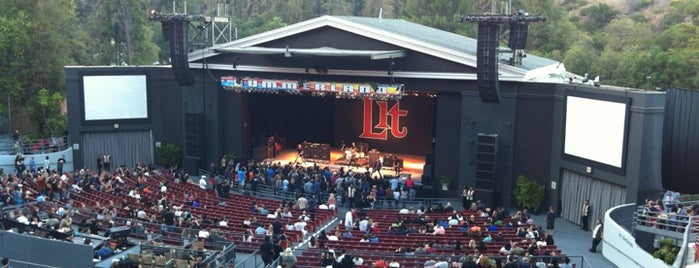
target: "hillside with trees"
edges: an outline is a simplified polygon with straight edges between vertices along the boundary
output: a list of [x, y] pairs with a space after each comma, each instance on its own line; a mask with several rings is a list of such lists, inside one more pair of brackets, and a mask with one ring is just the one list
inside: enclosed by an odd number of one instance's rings
[[[0, 11], [0, 95], [1, 111], [0, 132], [8, 131], [8, 102], [12, 108], [13, 125], [23, 125], [17, 120], [28, 121], [23, 132], [30, 132], [38, 136], [59, 135], [65, 130], [66, 120], [60, 109], [65, 89], [63, 67], [67, 65], [132, 65], [167, 64], [168, 50], [161, 33], [160, 24], [148, 20], [148, 12], [152, 9], [165, 13], [172, 13], [173, 0], [5, 0]], [[600, 75], [603, 84], [652, 90], [670, 87], [699, 89], [699, 19], [699, 0], [513, 0], [513, 8], [546, 17], [546, 22], [531, 24], [527, 52], [563, 62], [569, 71], [579, 74]], [[471, 37], [475, 36], [476, 26], [457, 22], [459, 15], [481, 14], [490, 11], [492, 0], [196, 0], [187, 0], [188, 14], [213, 15], [218, 3], [227, 3], [238, 38], [247, 36], [323, 15], [381, 16], [407, 20]], [[177, 12], [184, 12], [184, 0], [175, 0]]]

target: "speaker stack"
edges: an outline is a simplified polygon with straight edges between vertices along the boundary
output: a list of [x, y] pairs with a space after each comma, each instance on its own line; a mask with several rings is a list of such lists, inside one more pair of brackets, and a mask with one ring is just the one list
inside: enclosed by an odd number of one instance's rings
[[203, 114], [199, 113], [185, 113], [185, 123], [184, 127], [185, 139], [185, 148], [184, 152], [186, 156], [198, 157], [199, 156], [204, 155], [205, 148], [204, 144], [205, 128], [204, 118]]
[[498, 44], [499, 24], [481, 23], [478, 26], [477, 53], [477, 82], [480, 96], [483, 102], [488, 103], [500, 103], [500, 98], [498, 77], [497, 48]]
[[521, 49], [525, 49], [527, 43], [528, 29], [528, 23], [514, 22], [510, 24], [509, 32], [508, 45], [509, 48], [517, 50]]
[[194, 79], [189, 69], [188, 52], [188, 28], [189, 22], [185, 20], [172, 20], [168, 21], [162, 21], [162, 29], [165, 39], [169, 41], [170, 49], [170, 57], [173, 73], [179, 85], [186, 86], [190, 86], [194, 85]]
[[480, 189], [491, 190], [495, 190], [495, 182], [497, 167], [496, 169], [497, 147], [498, 134], [487, 134], [479, 133], [477, 139], [476, 175], [476, 188]]

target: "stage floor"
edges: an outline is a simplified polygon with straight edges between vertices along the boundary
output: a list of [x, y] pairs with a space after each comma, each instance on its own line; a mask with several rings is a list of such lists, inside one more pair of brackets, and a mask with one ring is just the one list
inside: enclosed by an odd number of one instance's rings
[[[386, 154], [391, 154], [403, 160], [403, 168], [400, 174], [409, 174], [417, 182], [421, 182], [425, 160], [425, 156], [385, 152], [387, 153], [382, 152], [380, 158], [383, 162], [383, 156]], [[353, 170], [356, 172], [367, 172], [367, 166], [358, 167], [353, 165], [349, 167], [344, 159], [344, 153], [338, 149], [332, 148], [330, 155], [330, 161], [313, 161], [307, 160], [303, 165], [310, 168], [315, 162], [322, 168], [328, 167], [332, 172], [344, 167], [345, 170]], [[291, 149], [281, 150], [274, 158], [265, 159], [264, 161], [284, 164], [293, 163], [296, 158], [296, 151]], [[382, 175], [394, 175], [396, 174], [392, 167], [384, 167], [381, 171]]]

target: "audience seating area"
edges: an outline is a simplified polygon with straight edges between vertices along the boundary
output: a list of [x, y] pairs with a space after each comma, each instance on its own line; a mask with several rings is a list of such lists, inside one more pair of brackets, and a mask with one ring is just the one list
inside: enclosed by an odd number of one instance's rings
[[[263, 206], [272, 212], [281, 205], [282, 201], [245, 195], [232, 194], [227, 198], [219, 198], [213, 190], [204, 190], [191, 183], [175, 183], [172, 177], [165, 171], [161, 172], [152, 172], [146, 182], [146, 187], [152, 189], [150, 193], [140, 191], [141, 199], [137, 200], [128, 195], [129, 191], [137, 187], [137, 179], [121, 176], [124, 184], [112, 193], [106, 193], [94, 190], [90, 191], [71, 192], [68, 198], [61, 199], [57, 204], [64, 206], [69, 203], [80, 212], [73, 216], [74, 223], [78, 223], [83, 219], [96, 217], [100, 209], [107, 207], [117, 208], [117, 217], [108, 218], [113, 221], [115, 226], [125, 225], [134, 219], [127, 219], [127, 211], [121, 209], [123, 204], [127, 204], [132, 210], [137, 211], [143, 209], [149, 217], [155, 214], [155, 221], [140, 221], [144, 228], [144, 232], [131, 232], [131, 237], [145, 240], [149, 234], [158, 234], [162, 236], [162, 242], [173, 245], [181, 245], [184, 238], [196, 238], [196, 230], [193, 231], [175, 226], [166, 228], [161, 227], [162, 212], [158, 211], [156, 206], [149, 206], [145, 200], [155, 203], [164, 196], [174, 205], [183, 206], [182, 210], [189, 209], [193, 215], [205, 217], [215, 223], [226, 217], [229, 226], [212, 226], [205, 228], [230, 242], [235, 242], [237, 250], [241, 252], [251, 252], [259, 248], [259, 244], [265, 239], [260, 236], [253, 236], [252, 242], [243, 242], [243, 236], [247, 234], [249, 229], [242, 226], [243, 221], [250, 217], [255, 217], [266, 229], [274, 220], [251, 210], [253, 203]], [[307, 224], [306, 231], [311, 232], [322, 223], [326, 222], [334, 216], [334, 211], [318, 210], [312, 214], [314, 219]], [[285, 230], [288, 245], [299, 242], [303, 237], [302, 232]], [[291, 209], [292, 218], [283, 218], [280, 223], [285, 224], [288, 219], [294, 223], [303, 212], [296, 209]], [[188, 196], [192, 196], [201, 202], [201, 206], [197, 208], [185, 205]], [[168, 189], [165, 194], [160, 193], [158, 185], [161, 181], [166, 181]], [[108, 220], [104, 220], [96, 222], [104, 231], [108, 226]], [[199, 238], [210, 249], [216, 249], [215, 245], [208, 240]], [[37, 191], [32, 188], [33, 196], [37, 196]]]
[[[480, 238], [468, 236], [456, 226], [447, 228], [445, 235], [421, 234], [399, 235], [386, 234], [388, 229], [398, 216], [414, 219], [419, 216], [412, 214], [401, 214], [393, 210], [368, 210], [365, 214], [378, 224], [381, 231], [375, 235], [379, 238], [379, 242], [360, 242], [366, 233], [356, 229], [352, 229], [352, 238], [339, 237], [339, 241], [327, 241], [327, 248], [315, 248], [307, 250], [298, 257], [297, 264], [301, 267], [318, 266], [321, 260], [320, 254], [332, 248], [336, 253], [341, 249], [345, 249], [349, 255], [362, 257], [367, 268], [382, 257], [387, 261], [395, 260], [400, 263], [402, 267], [422, 267], [423, 263], [433, 257], [461, 256], [475, 252], [466, 248], [471, 239], [480, 242], [482, 238], [490, 234], [494, 237], [501, 232], [506, 240], [519, 242], [525, 239], [516, 235], [516, 229], [512, 227], [500, 227], [497, 232], [490, 232], [483, 228], [483, 234]], [[459, 239], [462, 250], [448, 249], [438, 249], [436, 254], [413, 254], [409, 255], [394, 252], [401, 247], [409, 247], [413, 250], [417, 247], [422, 247], [430, 241], [435, 241], [443, 245], [447, 243], [453, 247]], [[480, 251], [480, 253], [495, 257], [500, 257], [500, 249], [504, 246], [505, 242], [487, 242], [487, 251]], [[561, 256], [561, 251], [554, 245], [547, 245], [538, 250], [536, 254], [545, 255], [553, 254]], [[483, 227], [488, 218], [477, 216], [476, 221], [478, 225]], [[426, 214], [432, 218], [446, 218], [451, 214]], [[337, 229], [345, 233], [345, 226], [338, 225], [336, 230], [327, 230], [328, 233], [334, 233]], [[519, 243], [526, 250], [529, 244]], [[467, 212], [465, 216], [471, 216]], [[360, 220], [355, 217], [355, 221]]]
[[[117, 208], [117, 216], [97, 222], [99, 226], [106, 230], [110, 219], [116, 226], [125, 225], [135, 219], [127, 219], [127, 211], [120, 208], [125, 204], [135, 211], [143, 209], [148, 215], [156, 215], [149, 221], [140, 221], [143, 228], [141, 232], [131, 231], [131, 237], [144, 241], [154, 235], [160, 236], [162, 243], [174, 246], [182, 246], [193, 242], [188, 249], [201, 248], [212, 250], [221, 250], [221, 242], [235, 242], [237, 252], [252, 252], [259, 248], [260, 243], [264, 240], [262, 236], [255, 236], [250, 243], [242, 240], [249, 230], [241, 225], [246, 218], [255, 217], [266, 227], [274, 220], [249, 209], [255, 203], [273, 211], [282, 204], [282, 201], [246, 195], [231, 194], [229, 198], [219, 198], [214, 191], [201, 189], [197, 185], [189, 183], [175, 183], [172, 176], [164, 172], [151, 172], [145, 187], [152, 189], [150, 193], [141, 192], [141, 200], [136, 200], [128, 195], [129, 191], [137, 187], [136, 178], [122, 177], [124, 183], [120, 189], [112, 193], [93, 191], [72, 192], [68, 197], [56, 203], [64, 206], [69, 203], [79, 211], [74, 217], [74, 223], [78, 223], [83, 219], [96, 218], [100, 209], [107, 207]], [[399, 235], [387, 234], [388, 228], [398, 216], [406, 218], [410, 221], [418, 216], [414, 214], [399, 214], [398, 210], [367, 210], [365, 215], [377, 223], [381, 231], [376, 234], [380, 242], [360, 242], [365, 233], [356, 229], [351, 231], [353, 238], [339, 237], [340, 241], [328, 241], [325, 248], [308, 248], [297, 254], [297, 266], [302, 267], [312, 267], [320, 265], [320, 254], [330, 249], [344, 249], [354, 256], [362, 256], [366, 267], [382, 257], [387, 261], [396, 260], [404, 267], [419, 267], [432, 257], [458, 256], [474, 252], [466, 247], [471, 239], [480, 242], [481, 238], [467, 236], [458, 226], [447, 228], [444, 235], [421, 234]], [[226, 217], [229, 226], [211, 225], [205, 229], [212, 233], [216, 239], [200, 238], [196, 234], [199, 230], [173, 226], [164, 227], [161, 223], [162, 214], [156, 206], [146, 204], [155, 202], [164, 197], [173, 204], [190, 210], [193, 215], [206, 217], [214, 223]], [[149, 252], [142, 252], [138, 254], [129, 254], [130, 260], [140, 263], [145, 267], [164, 267], [168, 261], [176, 267], [188, 267], [188, 263], [182, 258]], [[440, 244], [454, 245], [460, 240], [461, 250], [439, 248], [434, 255], [417, 253], [413, 254], [394, 253], [401, 247], [417, 248], [435, 240]], [[307, 225], [307, 231], [311, 233], [334, 217], [336, 212], [325, 210], [315, 210], [314, 219]], [[501, 227], [495, 232], [490, 232], [483, 228], [483, 238], [489, 234], [494, 237], [501, 232], [507, 241], [522, 241], [513, 227]], [[505, 242], [488, 242], [487, 250], [479, 252], [495, 257], [500, 257], [499, 251]], [[300, 231], [285, 231], [288, 245], [293, 245], [302, 241], [304, 237]], [[562, 255], [555, 245], [546, 245], [536, 253], [543, 255]], [[201, 205], [198, 209], [185, 204], [190, 195], [200, 201]], [[447, 219], [449, 214], [429, 213], [429, 218]], [[484, 227], [488, 218], [475, 215], [477, 224]], [[292, 208], [290, 221], [295, 222], [301, 211]], [[167, 182], [167, 193], [162, 193], [157, 190], [161, 181]], [[344, 233], [344, 226], [340, 224], [334, 229], [325, 231], [329, 234], [339, 230]], [[526, 250], [529, 245], [522, 242], [521, 246]], [[468, 211], [463, 217], [471, 216]], [[355, 217], [355, 221], [360, 221], [359, 217]], [[283, 219], [282, 224], [286, 223], [287, 219]]]

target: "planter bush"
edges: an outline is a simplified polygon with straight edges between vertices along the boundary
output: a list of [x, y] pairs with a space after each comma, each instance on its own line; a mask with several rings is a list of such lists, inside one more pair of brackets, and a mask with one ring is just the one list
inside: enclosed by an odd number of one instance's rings
[[523, 208], [527, 208], [533, 212], [535, 212], [539, 207], [545, 196], [545, 187], [541, 185], [534, 180], [530, 179], [523, 175], [520, 175], [516, 181], [516, 186], [513, 192], [514, 197], [518, 205]]
[[156, 149], [155, 153], [156, 159], [156, 164], [160, 165], [167, 168], [175, 166], [179, 166], [181, 157], [181, 152], [180, 148], [173, 144], [167, 143]]

